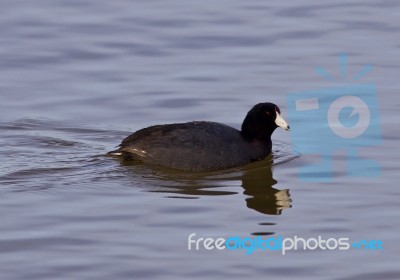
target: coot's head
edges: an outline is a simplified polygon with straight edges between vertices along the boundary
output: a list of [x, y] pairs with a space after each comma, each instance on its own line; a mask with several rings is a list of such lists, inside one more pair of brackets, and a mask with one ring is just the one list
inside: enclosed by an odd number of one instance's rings
[[278, 106], [272, 103], [259, 103], [252, 108], [247, 114], [246, 118], [243, 122], [241, 132], [244, 137], [249, 140], [257, 140], [265, 142], [269, 142], [272, 133], [277, 127], [281, 127], [286, 130], [290, 130], [290, 128], [286, 121], [280, 116], [280, 110]]

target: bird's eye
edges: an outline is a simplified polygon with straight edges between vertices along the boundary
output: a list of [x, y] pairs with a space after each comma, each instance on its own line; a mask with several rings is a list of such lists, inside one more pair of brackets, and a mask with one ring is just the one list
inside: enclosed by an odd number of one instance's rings
[[270, 116], [271, 114], [271, 112], [267, 111], [265, 112], [266, 116]]

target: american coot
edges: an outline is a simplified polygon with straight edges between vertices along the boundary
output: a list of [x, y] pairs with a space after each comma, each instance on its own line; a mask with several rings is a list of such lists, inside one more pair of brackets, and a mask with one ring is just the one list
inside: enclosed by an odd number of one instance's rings
[[195, 171], [210, 171], [240, 166], [250, 162], [261, 160], [270, 154], [272, 146], [271, 135], [278, 126], [290, 130], [288, 123], [280, 115], [280, 109], [274, 103], [259, 103], [250, 110], [244, 120], [240, 131], [234, 128], [220, 123], [203, 121], [160, 125], [153, 126], [139, 130], [124, 139], [117, 150], [108, 153], [112, 155], [121, 156], [125, 159], [129, 159], [148, 164], [154, 164], [182, 170]]

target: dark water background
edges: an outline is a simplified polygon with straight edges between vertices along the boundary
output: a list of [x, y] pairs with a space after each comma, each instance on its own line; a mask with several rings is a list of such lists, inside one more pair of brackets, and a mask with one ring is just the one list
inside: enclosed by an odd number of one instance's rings
[[[399, 210], [399, 129], [400, 1], [208, 1], [12, 1], [2, 0], [0, 15], [0, 279], [310, 279], [400, 279]], [[303, 183], [298, 178], [298, 170], [312, 159], [306, 155], [299, 157], [291, 150], [290, 134], [281, 130], [274, 133], [274, 156], [261, 163], [228, 171], [200, 175], [178, 174], [142, 166], [130, 166], [103, 156], [132, 131], [154, 124], [195, 120], [212, 120], [239, 127], [248, 109], [258, 102], [269, 101], [278, 104], [286, 117], [286, 93], [331, 86], [328, 82], [314, 73], [315, 66], [322, 65], [334, 75], [339, 73], [337, 55], [344, 52], [349, 56], [348, 71], [354, 74], [365, 64], [374, 64], [374, 70], [360, 82], [376, 83], [383, 138], [381, 147], [365, 149], [364, 153], [382, 164], [382, 175], [378, 178], [349, 178], [344, 169], [346, 155], [340, 153], [334, 157], [335, 179], [332, 183]], [[258, 236], [345, 237], [352, 239], [379, 239], [385, 243], [382, 251], [293, 251], [284, 256], [277, 252], [256, 251], [249, 256], [243, 251], [187, 251], [187, 237], [193, 231], [200, 237]]]

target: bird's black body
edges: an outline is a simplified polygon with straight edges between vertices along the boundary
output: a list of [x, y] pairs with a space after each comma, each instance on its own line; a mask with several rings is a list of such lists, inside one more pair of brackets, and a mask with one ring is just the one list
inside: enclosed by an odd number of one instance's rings
[[271, 103], [259, 103], [247, 115], [241, 131], [220, 123], [203, 121], [152, 126], [137, 131], [123, 140], [118, 150], [109, 153], [119, 155], [144, 163], [160, 165], [183, 170], [197, 171], [218, 170], [243, 165], [247, 163], [263, 159], [271, 153], [272, 144], [270, 136], [277, 126], [274, 121], [279, 111], [278, 107]]

